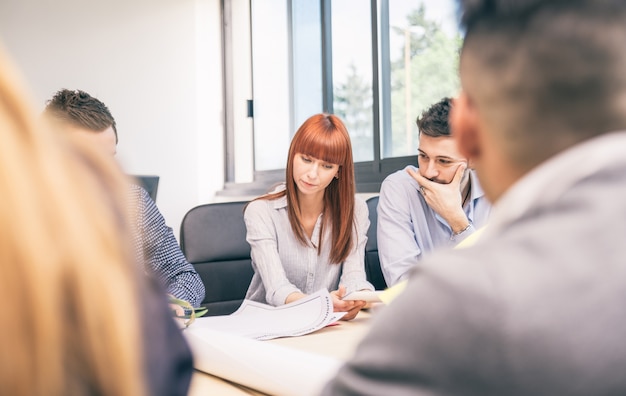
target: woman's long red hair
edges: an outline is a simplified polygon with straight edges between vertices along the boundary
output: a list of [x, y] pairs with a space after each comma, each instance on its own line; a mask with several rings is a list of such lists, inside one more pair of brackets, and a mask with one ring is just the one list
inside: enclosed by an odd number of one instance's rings
[[[330, 114], [316, 114], [307, 119], [300, 127], [292, 139], [287, 160], [286, 175], [286, 190], [264, 196], [259, 199], [275, 199], [286, 195], [288, 203], [288, 214], [291, 226], [297, 239], [304, 245], [308, 244], [302, 225], [301, 216], [301, 210], [298, 197], [299, 192], [293, 177], [293, 164], [295, 155], [299, 153], [331, 163], [339, 165], [338, 178], [334, 178], [327, 187], [324, 194], [324, 211], [321, 236], [326, 227], [330, 226], [332, 231], [330, 258], [331, 262], [338, 264], [344, 262], [355, 242], [352, 237], [352, 231], [354, 224], [354, 209], [355, 189], [354, 169], [350, 137], [344, 124], [337, 116]], [[318, 248], [318, 254], [321, 250], [322, 245], [321, 239]]]

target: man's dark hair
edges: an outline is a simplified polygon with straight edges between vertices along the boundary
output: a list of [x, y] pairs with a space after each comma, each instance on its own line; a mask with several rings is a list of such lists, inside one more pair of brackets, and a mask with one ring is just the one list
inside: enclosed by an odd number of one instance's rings
[[446, 97], [434, 104], [426, 110], [417, 118], [416, 123], [420, 134], [423, 134], [432, 137], [451, 136], [448, 119], [449, 118], [449, 114], [452, 104], [452, 100]]
[[626, 0], [462, 0], [462, 23], [466, 31], [461, 58], [461, 70], [463, 89], [493, 130], [499, 133], [507, 155], [521, 167], [529, 168], [574, 144], [603, 133], [626, 129], [626, 74], [624, 70], [626, 57]]
[[114, 130], [117, 144], [118, 139], [115, 120], [107, 107], [104, 103], [85, 92], [80, 90], [74, 90], [62, 89], [55, 93], [53, 97], [47, 102], [44, 114], [62, 122], [66, 122], [70, 124], [96, 132], [100, 132], [110, 127]]

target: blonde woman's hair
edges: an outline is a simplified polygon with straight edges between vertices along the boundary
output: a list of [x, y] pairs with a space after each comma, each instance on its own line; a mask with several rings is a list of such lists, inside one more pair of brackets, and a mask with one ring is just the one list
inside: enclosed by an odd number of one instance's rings
[[143, 395], [146, 389], [139, 332], [138, 309], [140, 272], [132, 260], [132, 248], [123, 241], [131, 241], [126, 219], [126, 180], [112, 160], [95, 151], [76, 134], [52, 133], [37, 120], [18, 82], [19, 78], [0, 48], [0, 288], [5, 300], [0, 318], [0, 393], [8, 395]]

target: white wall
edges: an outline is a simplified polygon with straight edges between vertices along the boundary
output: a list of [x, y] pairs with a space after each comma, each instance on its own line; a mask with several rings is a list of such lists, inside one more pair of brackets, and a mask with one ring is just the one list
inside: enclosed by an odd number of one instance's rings
[[0, 5], [0, 39], [30, 85], [36, 106], [41, 109], [54, 92], [62, 88], [85, 90], [106, 103], [116, 119], [119, 135], [118, 158], [127, 172], [134, 174], [155, 174], [161, 176], [157, 204], [178, 238], [180, 221], [187, 210], [196, 205], [213, 201], [215, 191], [222, 189], [224, 181], [222, 77], [220, 50], [221, 36], [219, 0], [1, 0]]

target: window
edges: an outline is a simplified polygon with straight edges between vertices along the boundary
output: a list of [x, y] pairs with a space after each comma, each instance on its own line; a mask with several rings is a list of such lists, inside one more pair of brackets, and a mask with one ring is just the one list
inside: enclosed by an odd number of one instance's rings
[[373, 161], [374, 157], [374, 148], [373, 143], [374, 129], [373, 104], [372, 27], [371, 11], [369, 2], [360, 0], [332, 0], [331, 8], [332, 85], [333, 99], [332, 107], [333, 111], [343, 120], [350, 134], [353, 148], [353, 157], [355, 162]]
[[409, 2], [401, 0], [389, 0], [389, 27], [383, 31], [388, 36], [388, 52], [389, 59], [386, 66], [389, 72], [384, 75], [390, 79], [390, 90], [382, 94], [390, 95], [390, 112], [385, 115], [389, 125], [385, 130], [382, 151], [383, 158], [417, 155], [418, 133], [415, 121], [418, 115], [433, 104], [446, 96], [454, 96], [459, 90], [458, 65], [458, 56], [461, 40], [456, 23], [454, 1], [435, 0], [416, 2]]
[[[250, 48], [233, 48], [233, 42], [225, 41], [225, 54], [232, 53], [232, 63], [237, 65], [237, 58], [246, 59], [245, 52], [249, 52], [252, 100], [253, 160], [253, 182], [244, 186], [253, 195], [264, 192], [268, 186], [283, 179], [289, 142], [299, 125], [313, 113], [334, 112], [346, 123], [352, 139], [358, 192], [377, 192], [384, 177], [410, 163], [415, 165], [419, 134], [414, 120], [424, 110], [445, 96], [455, 96], [459, 88], [458, 55], [462, 39], [458, 27], [454, 0], [230, 0], [231, 4], [249, 2]], [[227, 101], [239, 95], [226, 92], [226, 114], [245, 104]], [[240, 138], [233, 129], [236, 121], [229, 122], [226, 116], [227, 140]], [[236, 154], [227, 157], [231, 168], [240, 163]], [[227, 176], [231, 189], [241, 181]], [[245, 80], [232, 75], [232, 81]], [[240, 166], [249, 166], [250, 162], [242, 161]]]

